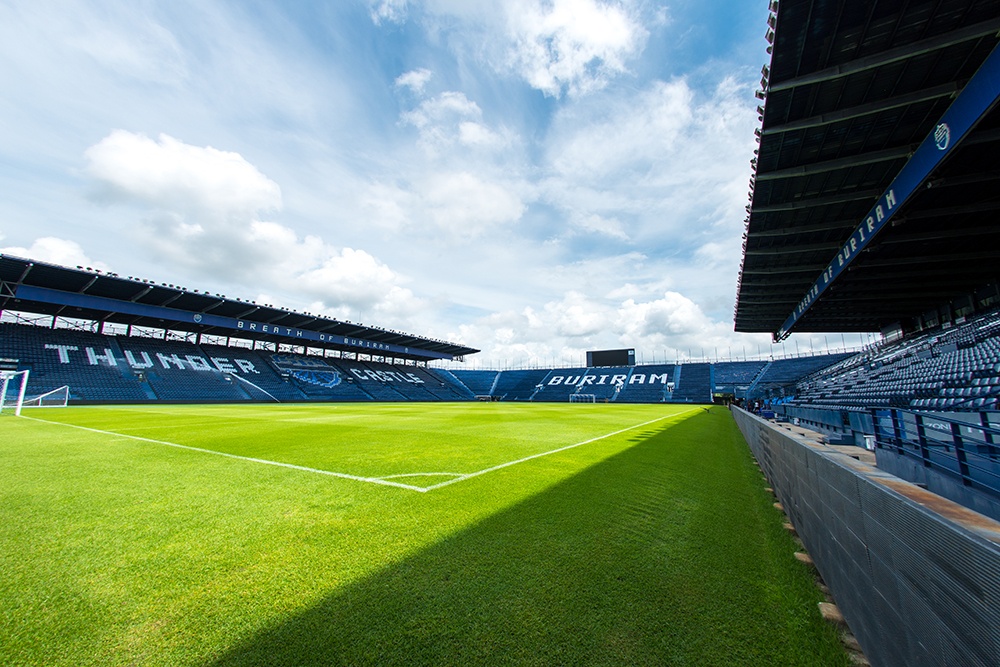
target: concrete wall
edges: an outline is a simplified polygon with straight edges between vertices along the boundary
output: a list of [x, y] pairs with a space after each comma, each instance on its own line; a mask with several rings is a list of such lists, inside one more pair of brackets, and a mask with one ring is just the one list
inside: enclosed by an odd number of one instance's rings
[[1000, 523], [823, 446], [803, 439], [786, 430], [737, 408], [733, 412], [736, 422], [871, 663], [877, 667], [939, 665], [995, 667], [1000, 664]]

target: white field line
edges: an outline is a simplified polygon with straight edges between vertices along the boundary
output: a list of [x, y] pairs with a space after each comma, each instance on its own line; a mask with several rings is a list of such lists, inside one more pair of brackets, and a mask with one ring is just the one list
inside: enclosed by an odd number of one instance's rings
[[667, 415], [606, 434], [576, 443], [525, 457], [517, 460], [507, 462], [458, 477], [427, 487], [425, 490], [429, 491], [440, 488], [475, 477], [538, 458], [557, 453], [588, 444], [655, 423], [670, 418], [678, 417], [699, 410], [698, 408], [671, 415]]
[[356, 481], [402, 488], [424, 493], [430, 489], [377, 478], [364, 477], [341, 473], [328, 471], [291, 464], [226, 453], [164, 441], [69, 424], [44, 420], [30, 417], [21, 417], [29, 420], [68, 427], [106, 435], [130, 439], [213, 455], [245, 461], [269, 465]]
[[442, 476], [451, 476], [455, 477], [464, 475], [463, 473], [443, 472], [420, 472], [416, 473], [395, 474], [378, 477], [377, 479], [385, 480], [408, 477]]
[[[671, 415], [667, 415], [576, 443], [507, 462], [467, 474], [451, 473], [412, 473], [382, 477], [364, 477], [312, 468], [291, 464], [232, 454], [170, 442], [76, 425], [22, 416], [23, 419], [72, 428], [112, 436], [135, 440], [244, 461], [280, 467], [361, 482], [407, 489], [423, 493], [508, 467], [578, 447], [646, 426], [667, 419], [679, 417], [701, 409], [698, 408]], [[447, 475], [455, 478], [427, 487], [422, 487], [391, 481], [393, 478], [426, 476]]]

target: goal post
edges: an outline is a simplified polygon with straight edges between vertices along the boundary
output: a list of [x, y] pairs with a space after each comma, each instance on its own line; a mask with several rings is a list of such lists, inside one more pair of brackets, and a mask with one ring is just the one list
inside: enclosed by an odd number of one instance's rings
[[[15, 416], [20, 416], [23, 405], [30, 370], [2, 372], [2, 390], [0, 390], [0, 412], [6, 407], [13, 407]], [[12, 388], [16, 393], [16, 398], [12, 402], [7, 398], [8, 393]], [[13, 384], [18, 382], [17, 377], [20, 377], [19, 384]]]
[[596, 394], [569, 394], [569, 402], [584, 403], [596, 403]]

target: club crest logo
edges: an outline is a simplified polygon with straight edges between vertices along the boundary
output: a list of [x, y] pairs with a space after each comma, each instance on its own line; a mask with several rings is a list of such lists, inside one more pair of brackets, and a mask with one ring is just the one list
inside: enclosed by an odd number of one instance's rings
[[947, 123], [941, 123], [936, 126], [934, 133], [935, 144], [939, 150], [943, 151], [947, 149], [950, 144], [950, 128]]
[[194, 322], [199, 323], [201, 323], [202, 319], [202, 314], [198, 313], [194, 314], [193, 318]]

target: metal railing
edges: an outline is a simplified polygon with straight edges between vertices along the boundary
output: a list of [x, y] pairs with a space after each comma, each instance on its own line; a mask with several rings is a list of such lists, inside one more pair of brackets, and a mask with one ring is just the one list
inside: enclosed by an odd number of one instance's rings
[[958, 479], [965, 486], [1000, 497], [1000, 430], [988, 424], [986, 412], [979, 415], [980, 424], [966, 422], [931, 414], [895, 409], [873, 409], [876, 443], [876, 447], [918, 461], [925, 467]]

